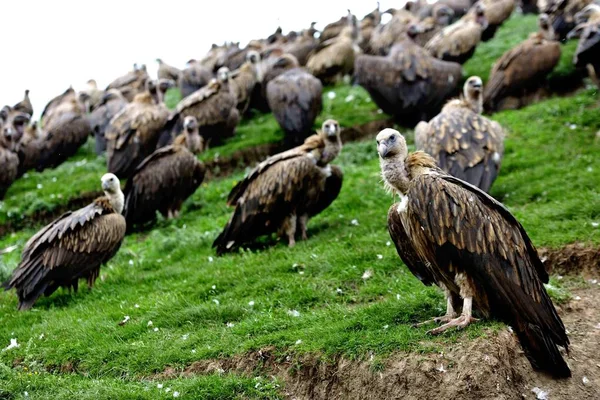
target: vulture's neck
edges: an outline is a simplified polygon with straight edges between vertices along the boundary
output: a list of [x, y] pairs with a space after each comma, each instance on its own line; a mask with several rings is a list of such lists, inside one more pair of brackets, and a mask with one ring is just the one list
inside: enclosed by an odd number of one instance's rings
[[107, 197], [112, 207], [118, 214], [122, 214], [122, 213], [124, 206], [124, 196], [123, 192], [119, 189], [114, 193], [104, 192]]
[[381, 169], [386, 188], [394, 192], [404, 195], [407, 193], [410, 181], [405, 165], [405, 161], [399, 156], [395, 156], [388, 159], [380, 159]]

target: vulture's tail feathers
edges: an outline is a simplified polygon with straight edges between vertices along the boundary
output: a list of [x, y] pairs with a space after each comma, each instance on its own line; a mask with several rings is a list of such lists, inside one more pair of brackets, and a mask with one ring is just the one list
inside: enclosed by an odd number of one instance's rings
[[525, 353], [531, 364], [535, 369], [542, 370], [547, 372], [556, 378], [566, 378], [571, 377], [571, 372], [567, 364], [563, 358], [553, 338], [548, 332], [544, 332], [538, 325], [528, 324], [523, 330], [517, 333], [518, 338]]

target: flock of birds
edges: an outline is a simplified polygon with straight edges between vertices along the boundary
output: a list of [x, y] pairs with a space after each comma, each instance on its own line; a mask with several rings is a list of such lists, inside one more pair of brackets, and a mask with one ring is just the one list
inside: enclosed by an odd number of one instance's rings
[[[417, 151], [409, 155], [404, 138], [397, 130], [385, 129], [376, 136], [384, 185], [402, 199], [389, 209], [388, 230], [404, 263], [424, 284], [441, 286], [447, 298], [447, 315], [434, 320], [445, 324], [429, 332], [437, 334], [451, 327], [463, 328], [473, 321], [473, 305], [483, 314], [511, 324], [533, 366], [561, 378], [571, 374], [557, 346], [569, 347], [565, 329], [545, 290], [548, 275], [523, 227], [503, 205], [487, 194], [499, 172], [503, 151], [504, 130], [498, 123], [482, 115], [483, 110], [497, 110], [505, 99], [534, 91], [559, 62], [561, 40], [578, 36], [580, 41], [574, 63], [588, 68], [593, 78], [600, 67], [600, 6], [589, 0], [521, 1], [522, 11], [540, 10], [539, 31], [506, 53], [494, 65], [486, 88], [479, 77], [467, 78], [461, 96], [448, 101], [463, 80], [461, 64], [471, 57], [480, 41], [491, 40], [498, 28], [516, 8], [515, 0], [443, 0], [431, 5], [423, 1], [410, 1], [405, 8], [380, 11], [379, 7], [359, 21], [352, 13], [325, 27], [316, 38], [315, 22], [306, 30], [284, 34], [280, 28], [266, 39], [251, 41], [244, 49], [237, 44], [214, 45], [202, 60], [190, 60], [183, 71], [159, 61], [158, 78], [152, 81], [143, 65], [112, 82], [104, 91], [93, 82], [78, 94], [71, 88], [50, 101], [42, 113], [41, 124], [29, 121], [34, 112], [26, 90], [23, 101], [0, 110], [0, 196], [4, 196], [11, 183], [30, 169], [54, 168], [73, 154], [93, 134], [98, 154], [106, 152], [107, 172], [101, 179], [104, 195], [85, 207], [65, 214], [39, 231], [26, 243], [20, 263], [3, 287], [16, 290], [21, 311], [30, 309], [41, 295], [50, 295], [59, 287], [77, 289], [79, 279], [85, 279], [91, 288], [102, 265], [116, 254], [128, 230], [154, 222], [157, 210], [167, 218], [177, 217], [184, 201], [198, 189], [206, 170], [195, 154], [232, 136], [238, 123], [250, 110], [271, 111], [286, 134], [288, 150], [265, 159], [232, 189], [226, 202], [235, 210], [213, 245], [219, 255], [253, 242], [260, 236], [276, 233], [293, 246], [297, 237], [306, 240], [308, 220], [327, 208], [338, 196], [344, 179], [340, 168], [330, 164], [342, 150], [339, 122], [327, 119], [317, 133], [311, 136], [312, 127], [322, 108], [322, 88], [349, 75], [368, 91], [376, 105], [405, 125], [414, 122]], [[164, 104], [165, 92], [177, 86], [184, 97], [171, 113]], [[388, 23], [380, 24], [383, 13], [392, 15]], [[120, 179], [128, 179], [122, 192]]]

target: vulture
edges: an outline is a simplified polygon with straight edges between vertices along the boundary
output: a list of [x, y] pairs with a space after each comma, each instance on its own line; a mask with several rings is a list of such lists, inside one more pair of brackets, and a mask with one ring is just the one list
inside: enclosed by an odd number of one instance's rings
[[86, 112], [91, 112], [99, 106], [102, 101], [103, 97], [106, 92], [102, 90], [98, 89], [96, 81], [92, 79], [87, 81], [87, 88], [83, 90], [79, 93], [79, 100], [85, 107]]
[[108, 171], [122, 178], [128, 178], [137, 166], [141, 162], [155, 150], [161, 132], [166, 124], [169, 113], [164, 104], [154, 104], [151, 94], [146, 91], [136, 95], [131, 103], [127, 104], [111, 121], [105, 133], [107, 144], [107, 165]]
[[[230, 72], [225, 66], [218, 70], [218, 79], [214, 79], [206, 86], [180, 101], [176, 108], [170, 115], [165, 131], [171, 134], [182, 131], [184, 118], [193, 115], [198, 121], [200, 134], [207, 144], [220, 144], [222, 140], [233, 135], [239, 120], [239, 113], [236, 107], [237, 99], [230, 87]], [[164, 143], [163, 137], [160, 144]]]
[[356, 28], [352, 26], [346, 26], [337, 37], [320, 43], [308, 60], [306, 67], [311, 74], [318, 78], [325, 84], [331, 84], [339, 81], [346, 75], [350, 74], [353, 70], [356, 51], [354, 41], [354, 36], [356, 32]]
[[586, 7], [581, 13], [577, 15], [580, 22], [568, 35], [568, 39], [579, 37], [579, 42], [574, 56], [573, 63], [578, 67], [587, 67], [591, 78], [595, 81], [596, 85], [600, 88], [600, 6], [594, 4]]
[[32, 118], [33, 114], [33, 107], [29, 97], [29, 90], [25, 90], [23, 100], [15, 104], [12, 108], [13, 110], [27, 114], [29, 114]]
[[486, 110], [493, 111], [498, 110], [502, 99], [511, 96], [521, 96], [527, 91], [538, 88], [544, 81], [546, 77], [556, 66], [560, 60], [561, 50], [559, 42], [554, 40], [554, 34], [547, 14], [540, 14], [539, 19], [540, 32], [531, 34], [529, 38], [505, 53], [498, 59], [492, 68], [489, 79], [484, 92], [484, 103]]
[[247, 60], [238, 70], [231, 73], [233, 78], [230, 82], [231, 88], [235, 95], [237, 104], [236, 106], [240, 115], [243, 115], [248, 109], [254, 89], [262, 77], [259, 75], [258, 64], [260, 61], [260, 54], [254, 50], [247, 53]]
[[372, 53], [371, 40], [373, 33], [381, 23], [381, 18], [382, 14], [380, 11], [380, 5], [377, 1], [377, 8], [368, 14], [364, 16], [359, 25], [360, 29], [360, 40], [359, 46], [363, 52], [368, 53]]
[[451, 23], [455, 12], [449, 7], [443, 4], [435, 4], [432, 8], [432, 15], [421, 20], [417, 25], [418, 34], [415, 38], [415, 42], [421, 46], [425, 46], [428, 41], [440, 31]]
[[185, 69], [181, 72], [181, 76], [179, 80], [179, 87], [183, 98], [185, 98], [204, 86], [206, 86], [213, 77], [212, 71], [197, 61], [192, 60]]
[[86, 141], [91, 132], [91, 127], [85, 113], [84, 105], [80, 103], [74, 91], [68, 95], [63, 97], [50, 108], [46, 107], [46, 113], [43, 119], [43, 130], [42, 137], [34, 144], [39, 152], [39, 157], [36, 163], [36, 170], [41, 171], [47, 168], [55, 168], [61, 164], [70, 157], [74, 155], [77, 151]]
[[42, 113], [40, 118], [43, 124], [45, 124], [50, 116], [51, 116], [55, 108], [62, 103], [77, 98], [76, 94], [73, 88], [69, 87], [66, 91], [50, 100], [45, 107]]
[[516, 0], [480, 0], [485, 6], [485, 16], [488, 24], [482, 33], [481, 40], [484, 41], [488, 41], [493, 38], [498, 28], [510, 17], [516, 6]]
[[107, 90], [98, 106], [87, 116], [91, 126], [92, 133], [95, 137], [95, 151], [98, 156], [106, 151], [106, 139], [105, 134], [112, 118], [120, 112], [128, 103], [124, 96], [116, 89]]
[[539, 12], [538, 4], [537, 0], [520, 0], [519, 3], [519, 7], [521, 10], [523, 14], [538, 14]]
[[283, 46], [286, 53], [290, 54], [295, 57], [298, 62], [299, 66], [305, 66], [311, 53], [317, 48], [318, 44], [318, 40], [314, 38], [314, 28], [303, 31], [300, 36], [296, 38], [293, 42], [290, 42]]
[[372, 32], [370, 46], [371, 53], [377, 55], [387, 55], [391, 47], [400, 39], [404, 38], [409, 28], [413, 25], [418, 23], [417, 17], [410, 12], [403, 9], [395, 10], [391, 9], [385, 12], [392, 14], [392, 18], [386, 25], [380, 25]]
[[157, 57], [156, 61], [158, 64], [157, 77], [159, 80], [163, 79], [168, 80], [172, 80], [177, 84], [181, 75], [182, 71], [181, 70], [166, 63], [161, 59]]
[[295, 68], [285, 72], [269, 82], [267, 86], [267, 100], [275, 118], [285, 132], [288, 144], [297, 145], [303, 142], [310, 132], [317, 117], [322, 110], [322, 84], [318, 79], [303, 69]]
[[4, 118], [3, 111], [0, 114], [0, 200], [2, 200], [11, 184], [17, 179], [19, 166], [19, 157], [13, 152], [14, 146], [12, 138], [14, 132], [12, 127], [5, 127], [3, 123]]
[[12, 133], [9, 138], [5, 137], [9, 149], [17, 154], [19, 160], [17, 178], [22, 176], [26, 172], [36, 167], [40, 156], [43, 135], [35, 122], [28, 126], [30, 119], [29, 114], [14, 111], [9, 108], [5, 108], [0, 114], [5, 114], [7, 117], [5, 121], [4, 127], [12, 127]]
[[419, 123], [415, 129], [415, 142], [417, 149], [425, 151], [435, 159], [440, 168], [448, 173], [473, 185], [484, 191], [488, 192], [498, 174], [503, 154], [504, 131], [499, 124], [480, 115], [482, 108], [482, 80], [478, 77], [469, 77], [464, 86], [464, 98], [451, 100], [445, 105], [440, 114], [427, 123], [423, 122]]
[[323, 123], [323, 129], [319, 133], [308, 138], [303, 145], [273, 156], [262, 162], [234, 187], [228, 197], [228, 205], [235, 206], [233, 214], [222, 232], [212, 244], [218, 255], [228, 252], [263, 235], [268, 235], [275, 232], [286, 236], [290, 247], [295, 246], [295, 237], [298, 232], [302, 239], [306, 239], [306, 230], [308, 219], [323, 210], [337, 198], [342, 184], [342, 171], [328, 164], [341, 152], [340, 127], [335, 120], [328, 120]]
[[135, 225], [140, 225], [155, 220], [157, 210], [166, 218], [177, 217], [184, 201], [195, 192], [202, 182], [205, 174], [205, 167], [194, 155], [202, 150], [202, 139], [199, 134], [197, 120], [192, 116], [187, 116], [184, 121], [184, 132], [175, 138], [174, 144], [158, 149], [139, 164], [132, 176], [127, 182], [125, 190], [125, 203], [124, 214], [129, 230]]
[[146, 83], [146, 87], [147, 91], [152, 95], [153, 100], [156, 104], [160, 104], [164, 103], [165, 96], [167, 91], [171, 88], [175, 87], [177, 82], [173, 81], [175, 80], [162, 78], [157, 80], [148, 80]]
[[286, 71], [300, 66], [298, 60], [291, 54], [275, 51], [266, 55], [258, 66], [257, 68], [260, 79], [253, 91], [250, 102], [249, 108], [258, 110], [265, 113], [270, 111], [267, 99], [266, 89], [269, 82]]
[[146, 89], [146, 82], [149, 78], [145, 64], [138, 68], [135, 64], [134, 69], [126, 74], [116, 79], [107, 86], [106, 90], [113, 89], [119, 90], [127, 100], [131, 102], [137, 94], [144, 92]]
[[481, 39], [482, 32], [487, 28], [487, 21], [485, 15], [485, 5], [478, 3], [473, 10], [456, 22], [443, 29], [435, 35], [426, 43], [425, 48], [434, 57], [447, 61], [457, 62], [463, 64], [473, 56], [475, 50]]
[[565, 40], [568, 34], [576, 25], [576, 14], [582, 10], [587, 6], [594, 3], [594, 0], [549, 0], [546, 5], [541, 11], [549, 15], [552, 22], [552, 26], [557, 40], [561, 41]]
[[394, 45], [387, 56], [378, 56], [362, 55], [357, 58], [355, 66], [355, 76], [356, 82], [367, 90], [376, 104], [386, 113], [393, 116], [401, 122], [415, 124], [421, 120], [427, 120], [438, 113], [444, 101], [456, 91], [462, 77], [462, 67], [456, 63], [439, 60], [431, 56], [411, 39], [416, 35], [415, 26], [411, 26], [408, 33], [408, 37]]
[[486, 317], [500, 320], [511, 326], [516, 334], [527, 357], [534, 368], [543, 370], [557, 377], [570, 377], [571, 373], [557, 346], [562, 346], [568, 350], [569, 341], [563, 324], [544, 287], [549, 278], [536, 249], [522, 226], [505, 206], [478, 188], [443, 172], [429, 155], [419, 151], [409, 154], [404, 137], [395, 130], [385, 129], [376, 136], [382, 174], [386, 187], [400, 196], [401, 201], [392, 205], [388, 213], [388, 229], [400, 257], [412, 273], [426, 285], [435, 284], [443, 290], [447, 300], [447, 314], [432, 321], [445, 323], [429, 332], [439, 334], [451, 328], [463, 328], [476, 321], [472, 316], [473, 306]]
[[319, 37], [320, 42], [324, 42], [329, 40], [335, 38], [340, 35], [343, 30], [349, 25], [352, 25], [355, 18], [349, 9], [348, 12], [347, 16], [342, 17], [337, 21], [329, 24], [325, 26], [321, 33]]
[[67, 212], [35, 234], [26, 244], [23, 250], [21, 261], [8, 280], [2, 285], [6, 291], [15, 288], [19, 299], [18, 310], [29, 310], [41, 295], [49, 296], [60, 287], [72, 288], [77, 291], [79, 279], [86, 279], [90, 289], [99, 275], [100, 267], [116, 254], [126, 233], [126, 223], [122, 213], [124, 198], [117, 176], [109, 173], [104, 175], [101, 180], [105, 196], [98, 198], [88, 205], [78, 210]]

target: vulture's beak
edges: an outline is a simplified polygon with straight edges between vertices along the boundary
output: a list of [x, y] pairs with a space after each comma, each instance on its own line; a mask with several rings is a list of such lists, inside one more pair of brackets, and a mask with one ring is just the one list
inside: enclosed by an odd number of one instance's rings
[[110, 185], [108, 181], [103, 181], [102, 183], [102, 187], [103, 191], [109, 191], [110, 187]]
[[335, 126], [333, 125], [328, 125], [326, 129], [327, 132], [326, 132], [328, 136], [335, 136], [337, 132], [337, 130]]
[[378, 151], [379, 155], [383, 158], [385, 158], [389, 151], [389, 149], [387, 145], [383, 142], [381, 142], [378, 146]]
[[14, 134], [15, 133], [13, 129], [11, 128], [6, 128], [4, 131], [4, 136], [8, 139], [10, 140]]

